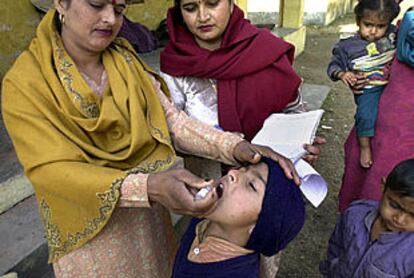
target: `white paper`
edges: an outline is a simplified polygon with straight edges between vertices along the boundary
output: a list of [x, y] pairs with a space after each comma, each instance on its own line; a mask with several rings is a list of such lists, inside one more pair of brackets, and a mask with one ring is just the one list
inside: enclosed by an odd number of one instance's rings
[[304, 195], [314, 207], [318, 207], [326, 197], [328, 189], [327, 188], [327, 184], [323, 177], [308, 163], [302, 159], [300, 159], [294, 164], [297, 171], [301, 179], [301, 184], [300, 189]]
[[305, 197], [308, 199], [313, 206], [318, 207], [326, 197], [327, 193], [327, 183], [319, 173], [309, 164], [300, 158], [307, 153], [303, 146], [305, 144], [312, 144], [321, 118], [324, 111], [320, 109], [312, 111], [296, 114], [272, 114], [265, 122], [262, 128], [251, 142], [251, 143], [268, 146], [277, 152], [291, 159], [301, 179], [301, 184], [300, 188]]
[[294, 162], [301, 158], [306, 152], [303, 147], [304, 144], [312, 144], [321, 118], [324, 111], [321, 109], [295, 114], [290, 114], [276, 113], [271, 115], [266, 119], [262, 128], [257, 134], [251, 142], [255, 144], [268, 146], [279, 153], [290, 159]]

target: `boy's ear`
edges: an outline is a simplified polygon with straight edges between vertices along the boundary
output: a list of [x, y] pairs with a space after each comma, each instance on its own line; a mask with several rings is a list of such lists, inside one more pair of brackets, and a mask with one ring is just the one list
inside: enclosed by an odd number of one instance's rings
[[386, 179], [387, 178], [383, 177], [381, 179], [381, 191], [384, 192], [385, 190]]

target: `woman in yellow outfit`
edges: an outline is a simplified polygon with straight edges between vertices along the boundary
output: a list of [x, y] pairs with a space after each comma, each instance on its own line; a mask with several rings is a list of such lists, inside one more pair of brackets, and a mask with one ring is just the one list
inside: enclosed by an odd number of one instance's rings
[[252, 145], [233, 134], [221, 132], [200, 123], [174, 108], [166, 95], [168, 91], [163, 81], [139, 59], [130, 45], [124, 40], [116, 37], [122, 23], [122, 15], [127, 3], [123, 0], [54, 0], [55, 8], [48, 12], [38, 27], [36, 36], [27, 50], [18, 59], [4, 78], [2, 92], [2, 108], [4, 119], [19, 158], [34, 188], [47, 235], [50, 261], [54, 263], [55, 277], [169, 277], [175, 244], [170, 217], [165, 207], [184, 214], [201, 215], [212, 210], [218, 197], [214, 189], [204, 200], [194, 201], [194, 192], [208, 183], [183, 169], [171, 169], [176, 159], [175, 149], [232, 164], [244, 162], [258, 162], [261, 154], [272, 157], [283, 167], [287, 176], [300, 183], [291, 163], [269, 149]]

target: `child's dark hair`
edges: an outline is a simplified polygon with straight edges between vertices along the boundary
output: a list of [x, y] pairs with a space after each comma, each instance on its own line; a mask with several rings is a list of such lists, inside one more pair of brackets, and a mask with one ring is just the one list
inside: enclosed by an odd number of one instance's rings
[[389, 190], [393, 191], [402, 196], [414, 197], [414, 159], [409, 159], [399, 163], [391, 172], [388, 176], [386, 180], [385, 186], [385, 190], [389, 189]]
[[356, 16], [357, 21], [361, 20], [363, 16], [365, 11], [369, 11], [378, 12], [381, 18], [387, 20], [390, 24], [393, 19], [397, 17], [400, 11], [400, 7], [395, 0], [360, 0], [353, 10]]

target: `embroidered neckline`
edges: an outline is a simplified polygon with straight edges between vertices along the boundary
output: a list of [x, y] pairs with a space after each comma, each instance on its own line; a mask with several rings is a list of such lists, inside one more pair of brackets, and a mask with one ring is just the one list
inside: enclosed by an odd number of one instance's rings
[[97, 83], [87, 74], [83, 71], [79, 70], [82, 76], [85, 80], [88, 85], [96, 95], [101, 97], [107, 84], [107, 74], [105, 69], [104, 68], [100, 77], [100, 81], [101, 82]]
[[75, 65], [71, 60], [65, 50], [59, 35], [55, 30], [54, 35], [54, 49], [56, 68], [60, 80], [65, 90], [72, 98], [73, 102], [84, 115], [88, 118], [95, 118], [99, 116], [100, 112], [98, 105], [94, 102], [88, 100], [81, 92], [74, 88], [73, 84], [74, 82], [74, 76], [73, 74], [77, 69]]

